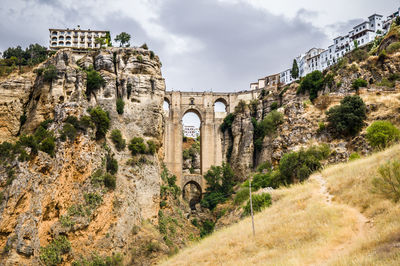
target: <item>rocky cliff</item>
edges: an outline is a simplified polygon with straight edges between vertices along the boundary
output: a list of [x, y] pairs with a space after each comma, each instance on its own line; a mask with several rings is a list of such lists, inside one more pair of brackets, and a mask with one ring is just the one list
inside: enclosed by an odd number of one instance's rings
[[[48, 130], [53, 132], [56, 142], [55, 152], [53, 156], [40, 151], [28, 161], [9, 160], [0, 163], [0, 247], [3, 251], [0, 259], [4, 265], [39, 264], [44, 248], [54, 244], [54, 240], [66, 235], [72, 250], [61, 257], [63, 262], [70, 262], [95, 253], [101, 256], [119, 253], [125, 256], [125, 261], [129, 261], [133, 228], [140, 228], [145, 220], [157, 224], [160, 198], [160, 163], [162, 155], [163, 118], [161, 113], [165, 86], [160, 70], [161, 64], [158, 58], [150, 51], [139, 48], [112, 48], [104, 50], [80, 54], [67, 50], [59, 51], [36, 69], [44, 69], [55, 65], [56, 75], [51, 81], [45, 80], [41, 70], [20, 75], [12, 75], [0, 81], [0, 142], [7, 141], [14, 142], [20, 134], [32, 134], [42, 121], [48, 120]], [[151, 140], [160, 149], [154, 154], [145, 154], [140, 159], [140, 163], [133, 164], [129, 149], [117, 150], [108, 135], [102, 140], [96, 140], [94, 130], [79, 133], [74, 141], [60, 141], [60, 133], [68, 116], [80, 118], [88, 114], [88, 109], [97, 106], [108, 112], [110, 120], [110, 130], [119, 129], [124, 139], [128, 141], [134, 137], [140, 137], [147, 141]], [[113, 190], [94, 185], [93, 174], [98, 169], [104, 169], [107, 156], [115, 158], [119, 166], [116, 175], [116, 186]], [[88, 93], [86, 89], [86, 70], [92, 66], [97, 70], [106, 82], [96, 92]], [[125, 103], [122, 114], [117, 113], [116, 102], [119, 97]]]
[[[275, 91], [266, 92], [263, 96], [249, 104], [249, 110], [235, 114], [235, 118], [232, 124], [232, 136], [228, 135], [228, 130], [224, 133], [223, 142], [225, 147], [231, 146], [232, 150], [229, 161], [236, 171], [248, 174], [263, 162], [268, 161], [276, 165], [284, 154], [291, 151], [296, 151], [303, 147], [324, 143], [329, 144], [332, 152], [326, 163], [331, 163], [347, 161], [351, 153], [357, 152], [361, 155], [365, 155], [373, 151], [365, 139], [366, 127], [375, 120], [388, 120], [399, 127], [400, 121], [397, 114], [398, 110], [400, 85], [398, 79], [398, 73], [400, 73], [400, 53], [394, 53], [386, 56], [382, 62], [382, 57], [370, 56], [363, 51], [356, 51], [363, 54], [364, 58], [356, 60], [354, 53], [349, 54], [341, 63], [327, 70], [324, 75], [331, 75], [333, 80], [330, 84], [326, 84], [324, 89], [319, 92], [319, 97], [312, 103], [309, 99], [309, 95], [297, 94], [299, 83], [293, 83], [289, 86], [279, 88]], [[327, 127], [326, 112], [329, 108], [338, 104], [346, 95], [353, 95], [358, 93], [365, 103], [367, 108], [367, 119], [363, 129], [356, 137], [339, 138], [334, 136]], [[252, 117], [260, 123], [275, 107], [283, 116], [284, 122], [277, 127], [276, 132], [265, 136], [262, 141], [262, 146], [260, 150], [253, 152], [254, 132], [251, 122]], [[351, 83], [358, 77], [368, 81], [368, 85], [356, 92]]]

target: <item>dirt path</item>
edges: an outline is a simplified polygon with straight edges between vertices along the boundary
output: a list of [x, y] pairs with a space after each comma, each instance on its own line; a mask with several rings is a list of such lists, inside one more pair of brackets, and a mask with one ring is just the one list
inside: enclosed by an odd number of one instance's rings
[[[357, 219], [357, 225], [356, 234], [351, 238], [339, 245], [328, 251], [328, 257], [318, 262], [314, 263], [314, 265], [328, 265], [330, 260], [335, 259], [351, 251], [351, 247], [357, 239], [365, 237], [367, 232], [368, 228], [369, 219], [366, 217], [355, 208], [348, 205], [345, 205], [348, 209]], [[339, 204], [331, 201], [335, 197], [328, 192], [326, 181], [320, 173], [316, 173], [311, 178], [315, 179], [320, 185], [320, 192], [324, 197], [328, 205]]]

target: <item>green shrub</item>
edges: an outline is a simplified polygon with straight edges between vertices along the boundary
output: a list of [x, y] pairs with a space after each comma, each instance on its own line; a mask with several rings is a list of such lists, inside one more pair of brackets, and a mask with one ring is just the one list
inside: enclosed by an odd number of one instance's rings
[[367, 87], [368, 84], [366, 80], [358, 78], [358, 79], [353, 80], [352, 84], [352, 88], [356, 90], [356, 92], [358, 92], [360, 87]]
[[137, 59], [138, 62], [142, 63], [143, 61], [143, 57], [141, 55], [137, 55], [136, 59]]
[[63, 262], [62, 257], [62, 255], [67, 253], [70, 252], [71, 248], [71, 244], [70, 243], [66, 237], [62, 235], [60, 235], [49, 244], [45, 247], [41, 247], [40, 250], [40, 261], [46, 265], [55, 265], [59, 264]]
[[311, 101], [312, 101], [318, 97], [318, 92], [323, 89], [324, 85], [325, 85], [324, 78], [323, 74], [319, 71], [317, 70], [310, 73], [308, 74], [301, 80], [300, 85], [297, 91], [298, 94], [302, 93], [309, 92], [310, 96], [309, 96]]
[[148, 47], [146, 43], [143, 44], [139, 47], [142, 48], [146, 50], [148, 50]]
[[319, 133], [323, 132], [326, 128], [326, 126], [324, 122], [319, 122], [318, 124], [318, 128], [317, 132]]
[[278, 102], [272, 102], [270, 107], [271, 109], [271, 111], [276, 110], [277, 110], [279, 106], [278, 107]]
[[233, 187], [235, 184], [235, 176], [233, 171], [229, 164], [223, 163], [222, 166], [211, 166], [210, 170], [203, 176], [207, 183], [206, 191], [202, 200], [201, 201], [201, 206], [212, 210], [216, 207], [218, 203], [222, 203], [229, 197], [233, 194]]
[[101, 75], [95, 70], [94, 71], [93, 67], [91, 67], [85, 71], [87, 75], [87, 82], [86, 86], [87, 88], [85, 93], [88, 98], [89, 98], [93, 91], [94, 92], [99, 89], [103, 86], [105, 85], [105, 81]]
[[60, 222], [63, 227], [70, 227], [74, 225], [75, 223], [71, 218], [69, 215], [61, 215], [59, 219]]
[[148, 153], [154, 155], [157, 149], [157, 146], [155, 142], [151, 140], [148, 140], [147, 143], [148, 149]]
[[96, 193], [87, 193], [83, 195], [85, 196], [84, 197], [85, 201], [89, 208], [94, 209], [101, 204], [102, 200], [102, 196]]
[[[259, 212], [265, 208], [269, 207], [272, 203], [271, 202], [271, 198], [270, 194], [266, 193], [261, 193], [263, 194], [258, 194], [252, 195], [252, 201], [253, 211], [254, 213]], [[243, 215], [246, 216], [251, 214], [250, 204], [250, 200], [248, 200], [248, 201], [245, 207], [244, 206], [244, 211]]]
[[392, 54], [396, 52], [400, 49], [400, 42], [393, 42], [395, 43], [391, 43], [386, 49], [387, 53]]
[[235, 116], [233, 113], [228, 114], [224, 119], [223, 122], [220, 127], [220, 129], [222, 132], [226, 132], [224, 131], [229, 130], [230, 134], [232, 131], [232, 126]]
[[214, 231], [215, 223], [210, 220], [205, 220], [202, 224], [202, 226], [200, 230], [200, 237], [203, 238], [208, 235], [212, 233]]
[[103, 177], [103, 182], [106, 188], [114, 190], [116, 187], [116, 178], [115, 176], [108, 173], [106, 173]]
[[150, 51], [150, 59], [154, 59], [155, 57], [155, 53], [152, 51]]
[[129, 145], [128, 144], [128, 148], [131, 152], [133, 156], [137, 155], [138, 154], [142, 154], [146, 153], [146, 146], [144, 143], [144, 142], [143, 138], [139, 137], [136, 137], [132, 138]]
[[175, 175], [170, 175], [165, 165], [163, 165], [163, 170], [161, 174], [161, 178], [163, 182], [164, 185], [161, 187], [160, 195], [161, 193], [161, 198], [164, 196], [166, 191], [169, 191], [173, 195], [175, 199], [181, 194], [181, 190], [179, 186], [176, 185], [176, 181], [177, 179]]
[[245, 101], [244, 100], [240, 100], [237, 106], [235, 106], [234, 110], [234, 114], [243, 113], [247, 110], [245, 109], [248, 108], [248, 107]]
[[283, 119], [283, 115], [277, 111], [275, 110], [268, 113], [268, 115], [260, 122], [256, 122], [258, 121], [254, 118], [251, 119], [254, 129], [254, 133], [253, 138], [255, 151], [259, 151], [262, 149], [262, 145], [264, 137], [268, 135], [271, 135], [276, 132], [278, 125], [282, 124], [284, 120]]
[[268, 170], [268, 171], [272, 169], [272, 165], [271, 162], [267, 161], [264, 161], [266, 162], [260, 164], [257, 168], [257, 172], [261, 172], [260, 173], [264, 171], [264, 170]]
[[96, 125], [93, 122], [91, 118], [91, 117], [84, 115], [86, 116], [82, 116], [79, 121], [78, 125], [79, 129], [80, 129], [84, 131], [86, 131], [88, 127], [89, 128], [95, 128]]
[[359, 154], [356, 152], [352, 152], [354, 153], [351, 153], [349, 157], [349, 161], [351, 161], [356, 160], [361, 158]]
[[378, 58], [378, 62], [382, 64], [383, 64], [386, 59], [388, 58], [387, 54], [385, 50], [382, 50], [379, 55]]
[[116, 129], [113, 129], [111, 133], [111, 139], [115, 146], [118, 151], [121, 151], [125, 149], [126, 143], [125, 139], [123, 139], [122, 135], [120, 130]]
[[387, 147], [398, 141], [400, 138], [400, 130], [394, 126], [391, 122], [387, 121], [375, 121], [367, 128], [367, 132], [366, 137], [370, 145], [374, 148], [382, 149]]
[[111, 256], [103, 257], [98, 256], [100, 255], [94, 254], [92, 255], [88, 258], [82, 258], [79, 260], [72, 263], [73, 266], [123, 266], [123, 256], [119, 253], [118, 253]]
[[383, 86], [386, 87], [391, 88], [395, 87], [395, 82], [390, 80], [387, 78], [382, 78], [382, 80], [376, 84], [379, 86]]
[[398, 202], [400, 198], [400, 163], [398, 160], [394, 160], [383, 165], [378, 169], [379, 177], [374, 178], [372, 182], [374, 188], [373, 191], [374, 192], [394, 201]]
[[249, 188], [247, 187], [243, 187], [245, 188], [241, 188], [235, 195], [234, 202], [235, 205], [239, 205], [248, 200], [249, 196]]
[[51, 82], [55, 79], [57, 78], [57, 70], [55, 66], [53, 65], [49, 65], [48, 68], [47, 66], [43, 72], [43, 80], [46, 82]]
[[55, 138], [53, 137], [47, 137], [47, 138], [43, 140], [40, 144], [39, 149], [40, 150], [44, 152], [49, 154], [50, 156], [54, 156], [55, 144]]
[[328, 145], [323, 145], [316, 147], [312, 147], [306, 150], [302, 149], [300, 151], [284, 154], [280, 161], [279, 166], [280, 180], [278, 181], [271, 178], [275, 183], [286, 184], [284, 185], [290, 184], [296, 181], [303, 181], [309, 177], [311, 173], [321, 168], [320, 160], [328, 158], [330, 151]]
[[110, 121], [109, 114], [102, 109], [101, 107], [97, 106], [97, 107], [90, 109], [89, 112], [91, 119], [91, 121], [95, 124], [96, 128], [96, 139], [100, 139], [104, 138], [110, 126]]
[[61, 140], [65, 141], [67, 137], [72, 143], [74, 141], [77, 135], [77, 131], [75, 127], [71, 124], [69, 123], [65, 123], [62, 130], [61, 131], [61, 137], [60, 135]]
[[116, 109], [118, 114], [123, 114], [124, 110], [124, 106], [125, 104], [122, 98], [118, 98], [116, 102]]
[[113, 156], [107, 155], [106, 158], [106, 168], [107, 172], [108, 172], [113, 175], [117, 173], [118, 169], [118, 164], [117, 160], [112, 157]]
[[339, 136], [353, 136], [360, 132], [364, 124], [364, 120], [366, 119], [366, 107], [362, 99], [358, 96], [346, 96], [340, 103], [340, 105], [335, 106], [331, 108], [326, 112], [327, 116], [327, 119], [329, 123], [329, 127]]

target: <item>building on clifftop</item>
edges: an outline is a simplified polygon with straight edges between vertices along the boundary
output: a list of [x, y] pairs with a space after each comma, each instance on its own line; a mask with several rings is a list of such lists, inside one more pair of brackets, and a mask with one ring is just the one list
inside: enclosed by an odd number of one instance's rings
[[101, 47], [101, 45], [98, 41], [98, 38], [102, 38], [104, 43], [102, 46], [105, 47], [111, 46], [111, 39], [109, 31], [91, 30], [82, 30], [78, 25], [78, 29], [49, 29], [50, 35], [49, 45], [50, 49], [70, 48], [81, 49], [97, 49]]

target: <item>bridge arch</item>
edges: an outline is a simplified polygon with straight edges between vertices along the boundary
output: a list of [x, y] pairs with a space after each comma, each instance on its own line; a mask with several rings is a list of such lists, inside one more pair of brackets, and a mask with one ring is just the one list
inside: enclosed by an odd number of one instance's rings
[[[192, 92], [169, 91], [165, 93], [164, 101], [169, 103], [170, 110], [168, 115], [165, 115], [165, 126], [164, 141], [165, 145], [164, 152], [164, 160], [168, 169], [177, 177], [177, 185], [183, 188], [191, 181], [196, 182], [200, 187], [201, 191], [204, 191], [206, 183], [201, 174], [206, 173], [212, 165], [222, 165], [224, 145], [222, 142], [223, 137], [220, 131], [220, 127], [226, 115], [231, 112], [240, 100], [249, 101], [258, 97], [259, 93], [254, 91], [235, 93]], [[183, 116], [190, 112], [195, 113], [200, 119], [200, 160], [201, 164], [200, 174], [196, 177], [192, 175], [190, 181], [183, 170], [183, 132]], [[214, 108], [216, 103], [224, 103], [226, 112], [215, 112]]]
[[195, 210], [196, 209], [196, 205], [201, 202], [202, 196], [202, 188], [200, 184], [196, 181], [194, 180], [190, 180], [185, 183], [182, 189], [182, 195], [184, 200], [188, 201], [191, 210]]

